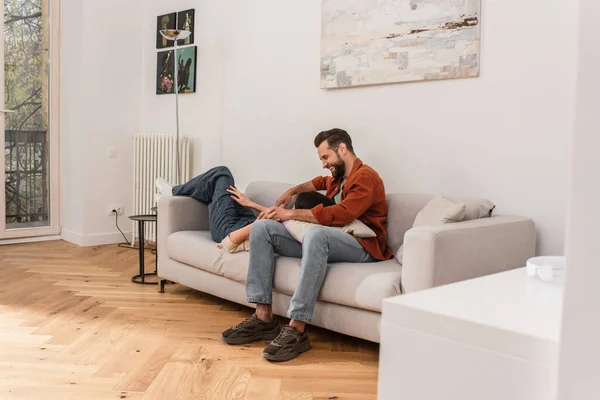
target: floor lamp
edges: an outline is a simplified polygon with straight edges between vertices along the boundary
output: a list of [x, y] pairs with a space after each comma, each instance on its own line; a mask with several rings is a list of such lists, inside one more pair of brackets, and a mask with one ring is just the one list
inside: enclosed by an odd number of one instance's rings
[[177, 185], [181, 185], [180, 174], [181, 165], [180, 167], [179, 140], [179, 121], [178, 98], [178, 68], [179, 66], [177, 58], [177, 44], [178, 40], [183, 40], [190, 36], [191, 32], [186, 30], [166, 29], [159, 32], [165, 39], [174, 41], [174, 83], [176, 103], [176, 161], [177, 167], [176, 171], [177, 175]]

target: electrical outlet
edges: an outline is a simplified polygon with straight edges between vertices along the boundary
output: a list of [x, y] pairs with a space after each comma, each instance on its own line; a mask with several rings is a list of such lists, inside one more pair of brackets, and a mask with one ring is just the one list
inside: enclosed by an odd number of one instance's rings
[[124, 207], [120, 205], [113, 205], [107, 207], [107, 214], [110, 216], [114, 216], [115, 214], [113, 210], [116, 210], [118, 215], [123, 215], [124, 213]]

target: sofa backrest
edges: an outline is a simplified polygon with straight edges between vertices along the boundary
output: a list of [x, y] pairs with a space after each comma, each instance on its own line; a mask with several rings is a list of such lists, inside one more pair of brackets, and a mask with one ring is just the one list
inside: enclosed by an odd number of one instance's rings
[[417, 215], [421, 210], [434, 196], [421, 194], [411, 194], [393, 193], [387, 195], [388, 213], [388, 244], [395, 254], [403, 243], [405, 233], [412, 228]]
[[[388, 213], [388, 244], [395, 254], [403, 242], [405, 233], [412, 228], [417, 215], [420, 211], [434, 196], [425, 194], [415, 194], [391, 193], [387, 195]], [[294, 185], [285, 183], [262, 181], [250, 182], [246, 190], [248, 197], [255, 202], [264, 206], [271, 206], [275, 203], [276, 199]], [[476, 213], [472, 210], [481, 204], [482, 200], [469, 198], [467, 199], [449, 198], [453, 201], [466, 203], [467, 207], [466, 215], [471, 215]]]
[[248, 197], [253, 201], [264, 206], [269, 207], [273, 206], [277, 198], [283, 194], [287, 190], [295, 185], [285, 183], [262, 181], [254, 181], [249, 184], [245, 192]]

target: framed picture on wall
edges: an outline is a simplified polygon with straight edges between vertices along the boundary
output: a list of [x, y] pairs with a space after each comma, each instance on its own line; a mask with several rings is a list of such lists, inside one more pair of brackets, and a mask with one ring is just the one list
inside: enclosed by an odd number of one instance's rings
[[191, 35], [187, 38], [183, 40], [179, 40], [178, 43], [179, 46], [185, 45], [189, 45], [194, 43], [195, 16], [195, 9], [189, 9], [189, 10], [178, 12], [177, 23], [177, 30], [186, 30], [191, 32]]
[[157, 55], [157, 67], [156, 90], [156, 95], [165, 94], [174, 94], [174, 73], [175, 63], [173, 55], [173, 50], [158, 52]]
[[174, 41], [166, 40], [159, 32], [164, 29], [176, 29], [176, 20], [178, 14], [174, 13], [162, 15], [157, 17], [156, 42], [156, 48], [160, 49], [174, 46]]
[[179, 83], [178, 90], [179, 94], [191, 93], [195, 93], [196, 89], [196, 72], [197, 50], [197, 46], [189, 46], [191, 47], [178, 48], [177, 53], [178, 79]]

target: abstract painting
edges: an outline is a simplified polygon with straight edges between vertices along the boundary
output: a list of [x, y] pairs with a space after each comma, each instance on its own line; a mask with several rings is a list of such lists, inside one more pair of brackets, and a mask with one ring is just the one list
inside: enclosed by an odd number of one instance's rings
[[177, 41], [179, 46], [194, 44], [194, 26], [195, 12], [194, 8], [189, 10], [178, 12], [177, 27], [178, 30], [186, 30], [191, 32], [191, 34], [187, 39]]
[[194, 93], [196, 90], [196, 68], [197, 46], [191, 46], [177, 49], [178, 67], [178, 82], [179, 80], [178, 93], [182, 94], [187, 93]]
[[160, 49], [174, 46], [174, 41], [166, 40], [160, 33], [160, 31], [166, 29], [176, 29], [176, 23], [177, 13], [172, 13], [170, 14], [162, 15], [157, 17], [156, 43], [156, 48]]
[[173, 50], [158, 52], [157, 55], [157, 69], [156, 90], [156, 94], [170, 94], [174, 93], [174, 71], [175, 65], [173, 55]]
[[480, 0], [322, 0], [322, 27], [321, 87], [326, 89], [400, 82], [461, 78], [479, 76], [480, 40]]

